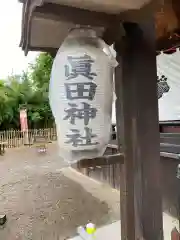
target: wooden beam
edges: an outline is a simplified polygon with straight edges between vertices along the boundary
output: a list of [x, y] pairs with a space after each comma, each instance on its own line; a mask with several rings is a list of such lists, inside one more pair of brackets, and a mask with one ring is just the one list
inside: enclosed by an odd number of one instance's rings
[[124, 27], [126, 34], [121, 41], [115, 43], [115, 48], [117, 52], [117, 59], [120, 63], [115, 72], [116, 93], [117, 97], [116, 106], [118, 146], [122, 144], [121, 148], [125, 157], [124, 162], [121, 166], [120, 175], [121, 207], [121, 224], [122, 234], [121, 239], [136, 240], [136, 239], [155, 240], [163, 240], [162, 216], [161, 195], [160, 175], [161, 177], [160, 164], [160, 157], [158, 115], [157, 82], [155, 40], [154, 21], [150, 18], [146, 18], [145, 22], [140, 24], [132, 23], [124, 23]]
[[112, 155], [109, 155], [101, 157], [90, 159], [83, 159], [78, 162], [78, 166], [81, 168], [94, 167], [99, 166], [112, 165], [118, 163], [122, 163], [124, 162], [124, 158], [123, 154], [116, 154]]
[[124, 34], [124, 30], [122, 26], [123, 25], [119, 23], [117, 24], [113, 24], [113, 26], [107, 27], [104, 32], [102, 38], [106, 43], [106, 44], [111, 45], [116, 41], [119, 41]]
[[39, 7], [37, 6], [35, 10], [36, 15], [37, 14], [39, 13], [43, 14], [43, 18], [47, 18], [47, 19], [63, 21], [81, 25], [97, 26], [102, 27], [112, 26], [114, 24], [118, 22], [118, 16], [114, 14], [108, 14], [100, 12], [94, 12], [87, 10], [75, 8], [73, 7], [50, 3], [44, 3], [43, 5]]

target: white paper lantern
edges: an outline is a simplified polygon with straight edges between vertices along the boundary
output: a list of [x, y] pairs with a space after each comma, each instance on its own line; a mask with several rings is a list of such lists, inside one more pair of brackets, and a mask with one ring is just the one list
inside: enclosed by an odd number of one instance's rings
[[109, 49], [105, 43], [96, 36], [95, 32], [91, 29], [80, 28], [72, 30], [59, 49], [53, 64], [50, 83], [50, 90], [49, 94], [51, 107], [55, 120], [57, 129], [59, 148], [60, 146], [60, 154], [66, 162], [73, 163], [84, 158], [92, 158], [102, 156], [110, 139], [111, 131], [111, 116], [112, 108], [113, 86], [113, 72], [116, 62]]

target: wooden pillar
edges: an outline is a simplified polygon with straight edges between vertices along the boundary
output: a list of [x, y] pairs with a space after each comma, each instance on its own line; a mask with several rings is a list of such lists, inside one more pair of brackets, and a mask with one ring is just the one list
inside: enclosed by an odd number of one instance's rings
[[118, 141], [118, 145], [122, 144], [122, 150], [125, 156], [125, 159], [120, 171], [121, 211], [121, 223], [122, 235], [121, 240], [163, 240], [162, 219], [161, 192], [160, 179], [160, 153], [158, 115], [157, 84], [155, 38], [154, 21], [151, 19], [144, 24], [128, 23], [123, 24], [126, 35], [120, 41], [115, 43], [115, 48], [117, 52], [117, 59], [120, 63], [115, 72], [116, 92], [117, 97], [116, 106]]

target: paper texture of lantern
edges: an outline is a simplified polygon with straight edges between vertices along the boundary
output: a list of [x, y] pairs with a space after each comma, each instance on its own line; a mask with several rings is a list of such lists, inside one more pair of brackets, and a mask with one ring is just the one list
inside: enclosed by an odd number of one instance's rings
[[108, 46], [100, 39], [96, 35], [94, 30], [87, 28], [76, 28], [71, 31], [59, 49], [53, 63], [50, 84], [49, 96], [51, 108], [55, 119], [57, 130], [60, 156], [66, 161], [70, 163], [74, 163], [81, 159], [86, 158], [90, 159], [95, 157], [102, 156], [110, 139], [111, 131], [111, 116], [112, 108], [113, 86], [113, 70], [117, 63], [110, 51]]

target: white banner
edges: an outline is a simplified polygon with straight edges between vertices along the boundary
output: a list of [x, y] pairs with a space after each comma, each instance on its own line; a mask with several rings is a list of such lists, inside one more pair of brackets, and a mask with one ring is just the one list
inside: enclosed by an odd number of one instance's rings
[[157, 58], [157, 69], [159, 80], [161, 77], [161, 79], [158, 84], [160, 89], [164, 83], [164, 91], [162, 92], [162, 96], [160, 96], [159, 101], [159, 121], [169, 121], [180, 120], [180, 51], [176, 51], [174, 54], [160, 54]]
[[[159, 121], [175, 121], [180, 120], [180, 52], [178, 49], [175, 53], [171, 54], [165, 54], [163, 53], [157, 56], [157, 90], [159, 102]], [[116, 123], [115, 104], [113, 102], [112, 123], [114, 124]]]

